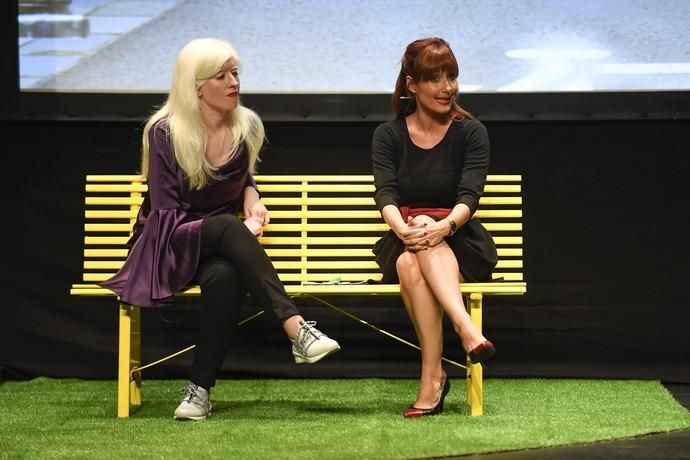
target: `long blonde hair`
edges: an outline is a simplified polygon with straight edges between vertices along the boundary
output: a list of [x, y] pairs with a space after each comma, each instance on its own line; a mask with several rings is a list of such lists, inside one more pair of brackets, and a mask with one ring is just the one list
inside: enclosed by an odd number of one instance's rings
[[[201, 189], [208, 183], [210, 178], [215, 178], [217, 170], [206, 158], [207, 131], [202, 119], [199, 107], [198, 88], [215, 75], [230, 58], [240, 65], [239, 56], [230, 44], [221, 40], [210, 38], [193, 39], [183, 47], [178, 54], [170, 92], [164, 105], [147, 120], [143, 131], [141, 169], [142, 175], [148, 176], [149, 148], [149, 130], [163, 119], [167, 119], [167, 134], [172, 142], [172, 149], [178, 164], [183, 171], [192, 189]], [[264, 142], [265, 134], [263, 125], [257, 114], [248, 108], [238, 105], [235, 110], [229, 112], [225, 120], [232, 134], [231, 157], [235, 155], [238, 147], [242, 142], [246, 142], [249, 158], [249, 171], [254, 172], [257, 159]]]

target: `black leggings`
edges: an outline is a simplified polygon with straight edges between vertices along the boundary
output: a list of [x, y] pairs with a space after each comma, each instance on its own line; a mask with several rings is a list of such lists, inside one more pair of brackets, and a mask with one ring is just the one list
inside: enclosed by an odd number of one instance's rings
[[238, 217], [232, 215], [224, 214], [204, 219], [201, 228], [200, 260], [195, 279], [201, 287], [201, 315], [197, 341], [190, 381], [207, 389], [215, 385], [216, 378], [230, 345], [230, 339], [235, 333], [242, 306], [248, 291], [262, 306], [271, 307], [281, 321], [300, 313], [294, 303], [288, 296], [278, 277], [274, 267], [256, 238]]

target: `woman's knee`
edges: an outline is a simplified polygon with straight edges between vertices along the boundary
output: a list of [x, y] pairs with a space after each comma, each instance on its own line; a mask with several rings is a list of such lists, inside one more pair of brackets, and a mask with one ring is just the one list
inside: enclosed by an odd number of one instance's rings
[[216, 286], [234, 286], [239, 284], [239, 277], [235, 268], [229, 261], [221, 257], [212, 257], [201, 262], [197, 271], [198, 282], [202, 289], [209, 288]]
[[408, 284], [422, 282], [424, 281], [418, 262], [416, 254], [405, 250], [398, 258], [396, 262], [396, 271], [401, 282]]
[[236, 239], [247, 236], [241, 232], [249, 233], [251, 235], [245, 225], [237, 216], [229, 214], [222, 214], [220, 215], [212, 216], [204, 219], [201, 228], [201, 258], [208, 258], [219, 255], [226, 257], [229, 255], [223, 249], [229, 242], [235, 242]]
[[216, 235], [221, 235], [228, 227], [234, 227], [238, 225], [243, 225], [242, 221], [236, 216], [232, 214], [221, 214], [205, 218], [202, 225], [202, 232], [204, 229]]

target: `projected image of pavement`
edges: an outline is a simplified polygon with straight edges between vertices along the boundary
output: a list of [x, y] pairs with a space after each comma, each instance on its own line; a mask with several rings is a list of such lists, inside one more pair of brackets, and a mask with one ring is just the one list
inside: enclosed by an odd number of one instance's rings
[[[462, 92], [616, 91], [637, 90], [686, 90], [690, 88], [690, 56], [686, 47], [690, 39], [690, 3], [685, 0], [666, 0], [660, 8], [655, 2], [600, 0], [511, 2], [507, 0], [467, 1], [452, 0], [428, 2], [399, 0], [309, 0], [296, 2], [280, 0], [227, 1], [193, 0], [20, 0], [20, 77], [22, 90], [80, 92], [166, 92], [176, 53], [189, 39], [212, 36], [230, 41], [243, 59], [243, 92], [258, 93], [391, 93], [404, 45], [417, 38], [435, 36], [446, 38], [456, 53], [461, 66], [460, 83]], [[27, 8], [27, 4], [62, 2], [60, 7]]]

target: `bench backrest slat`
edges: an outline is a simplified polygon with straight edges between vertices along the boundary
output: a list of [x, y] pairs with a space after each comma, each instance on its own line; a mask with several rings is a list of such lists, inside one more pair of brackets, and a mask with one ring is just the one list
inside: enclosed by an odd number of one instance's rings
[[[388, 229], [373, 201], [373, 177], [369, 175], [302, 176], [286, 175], [261, 175], [256, 177], [264, 201], [270, 211], [271, 223], [265, 229], [261, 242], [276, 267], [282, 281], [287, 284], [299, 284], [337, 280], [345, 282], [365, 281], [369, 279], [380, 280], [380, 274], [371, 252], [374, 242]], [[147, 188], [144, 180], [138, 175], [88, 175], [86, 185], [84, 237], [84, 282], [97, 282], [108, 278], [121, 266], [127, 254], [125, 244], [129, 238], [133, 223]], [[523, 282], [522, 217], [521, 175], [489, 175], [476, 217], [491, 232], [498, 247], [499, 261], [493, 277], [498, 280]]]

